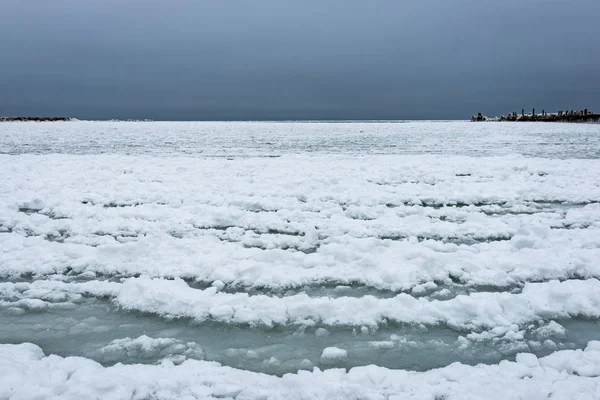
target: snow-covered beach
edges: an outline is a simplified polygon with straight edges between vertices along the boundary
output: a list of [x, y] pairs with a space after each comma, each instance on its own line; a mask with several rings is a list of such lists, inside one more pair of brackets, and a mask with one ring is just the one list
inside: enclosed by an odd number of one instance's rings
[[0, 398], [237, 398], [382, 398], [456, 399], [473, 398], [600, 398], [600, 125], [433, 122], [379, 123], [198, 123], [73, 121], [53, 123], [3, 123], [0, 127], [0, 367]]

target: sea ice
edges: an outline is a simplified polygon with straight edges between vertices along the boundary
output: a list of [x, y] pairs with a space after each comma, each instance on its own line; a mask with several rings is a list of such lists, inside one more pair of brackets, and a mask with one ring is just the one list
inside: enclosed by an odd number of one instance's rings
[[[560, 351], [539, 359], [531, 354], [519, 354], [516, 362], [505, 361], [497, 365], [485, 365], [469, 366], [456, 363], [444, 368], [421, 372], [391, 370], [375, 366], [357, 367], [347, 371], [339, 369], [305, 371], [279, 377], [239, 370], [204, 361], [188, 360], [177, 366], [170, 363], [159, 365], [117, 365], [106, 368], [88, 359], [76, 357], [45, 356], [40, 348], [32, 344], [0, 345], [0, 398], [51, 398], [57, 396], [64, 399], [99, 398], [123, 399], [151, 397], [159, 399], [229, 397], [249, 399], [302, 397], [314, 399], [345, 399], [351, 396], [362, 398], [379, 398], [385, 395], [398, 397], [433, 398], [438, 397], [457, 398], [514, 399], [534, 396], [561, 399], [599, 399], [598, 380], [600, 373], [600, 342], [590, 342], [585, 350], [570, 350]], [[331, 353], [340, 354], [345, 350], [335, 349]]]
[[597, 398], [600, 375], [598, 324], [600, 317], [600, 167], [597, 126], [475, 124], [426, 122], [396, 124], [108, 123], [78, 121], [71, 124], [3, 124], [0, 143], [0, 317], [10, 322], [0, 328], [1, 342], [30, 344], [0, 345], [0, 398], [224, 398], [408, 398]]

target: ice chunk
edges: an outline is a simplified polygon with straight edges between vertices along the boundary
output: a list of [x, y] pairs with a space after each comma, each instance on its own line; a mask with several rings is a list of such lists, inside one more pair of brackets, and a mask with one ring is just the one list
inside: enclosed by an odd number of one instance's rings
[[348, 355], [346, 350], [335, 347], [329, 347], [324, 349], [321, 355], [320, 360], [321, 364], [330, 364], [339, 362], [347, 360]]

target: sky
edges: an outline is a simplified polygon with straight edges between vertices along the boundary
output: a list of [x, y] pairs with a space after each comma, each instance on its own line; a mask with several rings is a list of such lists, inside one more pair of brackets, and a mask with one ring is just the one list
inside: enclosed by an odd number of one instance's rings
[[600, 111], [600, 1], [596, 0], [402, 0], [288, 0], [174, 0], [170, 1], [106, 0], [1, 0], [0, 47], [0, 115], [56, 115], [90, 119], [220, 120], [410, 119], [467, 119], [478, 112], [491, 116], [533, 108], [550, 111], [587, 108]]

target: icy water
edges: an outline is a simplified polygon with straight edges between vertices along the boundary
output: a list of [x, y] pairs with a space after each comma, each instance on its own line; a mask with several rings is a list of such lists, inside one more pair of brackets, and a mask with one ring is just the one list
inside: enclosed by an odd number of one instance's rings
[[[388, 368], [424, 371], [458, 362], [469, 365], [514, 360], [518, 352], [529, 352], [541, 357], [566, 349], [583, 349], [600, 334], [600, 125], [433, 122], [347, 123], [294, 123], [82, 122], [60, 123], [0, 123], [0, 343], [35, 343], [47, 354], [83, 356], [109, 366], [118, 363], [159, 363], [166, 358], [178, 364], [187, 359], [209, 360], [237, 368], [277, 375], [307, 369], [376, 365]], [[324, 351], [332, 346], [346, 353]]]
[[480, 156], [520, 154], [533, 157], [558, 158], [600, 158], [599, 124], [521, 124], [501, 123], [473, 125], [469, 122], [392, 121], [388, 122], [315, 122], [309, 123], [287, 122], [283, 123], [257, 122], [103, 122], [82, 121], [28, 126], [16, 123], [2, 124], [0, 140], [0, 154], [104, 154], [207, 157], [274, 157], [289, 154], [349, 154], [353, 155], [392, 154], [438, 154]]

